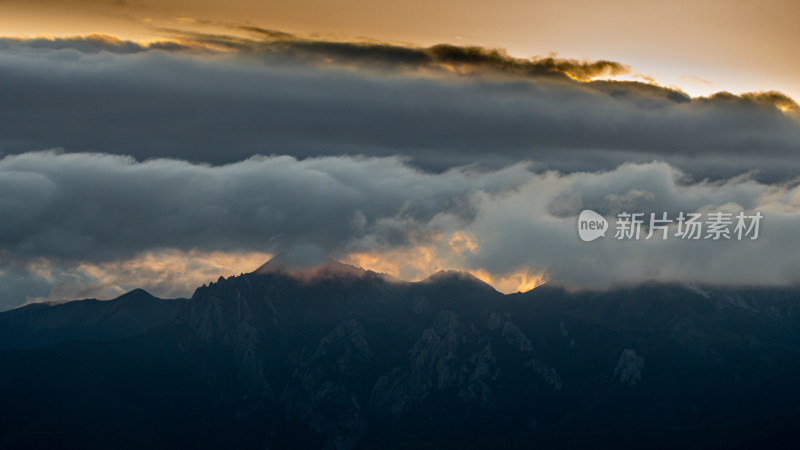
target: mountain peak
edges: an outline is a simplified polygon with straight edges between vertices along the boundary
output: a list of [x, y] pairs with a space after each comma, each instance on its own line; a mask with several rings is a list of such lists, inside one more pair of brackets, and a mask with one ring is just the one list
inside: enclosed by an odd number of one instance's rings
[[278, 254], [257, 270], [257, 272], [264, 268], [274, 268], [279, 267], [297, 269], [306, 269], [334, 263], [335, 261], [328, 257], [325, 251], [314, 245], [306, 245], [295, 246]]
[[113, 300], [142, 299], [156, 299], [156, 297], [151, 294], [147, 291], [141, 288], [137, 288], [123, 294]]
[[460, 283], [467, 282], [479, 286], [486, 287], [494, 291], [495, 289], [489, 284], [469, 273], [469, 272], [453, 270], [440, 270], [421, 282], [426, 283]]
[[354, 266], [341, 263], [330, 258], [318, 247], [302, 246], [278, 254], [253, 272], [255, 274], [281, 273], [305, 278], [310, 277], [315, 278], [321, 276], [360, 275], [366, 272], [362, 269]]

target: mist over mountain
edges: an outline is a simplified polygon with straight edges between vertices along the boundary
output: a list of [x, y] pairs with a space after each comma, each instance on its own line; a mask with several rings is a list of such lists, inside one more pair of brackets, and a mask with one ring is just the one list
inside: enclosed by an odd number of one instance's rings
[[798, 288], [716, 289], [685, 285], [656, 284], [602, 292], [572, 293], [546, 285], [525, 293], [504, 295], [465, 272], [440, 272], [422, 282], [406, 282], [332, 261], [308, 260], [301, 270], [294, 259], [282, 255], [256, 271], [198, 287], [191, 299], [160, 300], [139, 289], [110, 301], [85, 300], [58, 304], [33, 304], [0, 314], [0, 411], [0, 446], [7, 448], [71, 447], [164, 448], [179, 445], [206, 448], [527, 448], [533, 446], [567, 448], [606, 447], [627, 448], [789, 447], [800, 442], [794, 423], [800, 418], [800, 321]]

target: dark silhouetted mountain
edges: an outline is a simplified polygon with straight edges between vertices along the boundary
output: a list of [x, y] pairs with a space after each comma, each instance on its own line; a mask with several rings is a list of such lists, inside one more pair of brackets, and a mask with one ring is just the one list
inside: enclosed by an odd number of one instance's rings
[[110, 301], [91, 299], [58, 304], [36, 303], [0, 314], [0, 349], [40, 347], [51, 344], [85, 339], [92, 340], [111, 339], [137, 335], [173, 322], [176, 311], [187, 299], [166, 300], [158, 299], [142, 289], [136, 289]]
[[504, 295], [469, 274], [443, 271], [413, 284], [325, 259], [299, 262], [280, 257], [251, 273], [198, 287], [191, 299], [160, 300], [139, 289], [111, 301], [84, 300], [60, 304], [35, 304], [0, 314], [0, 411], [0, 447], [7, 448], [382, 448], [792, 448], [800, 444], [796, 423], [800, 417], [800, 290], [788, 288], [729, 289], [678, 285], [648, 285], [610, 291], [573, 293], [546, 285], [525, 293]]

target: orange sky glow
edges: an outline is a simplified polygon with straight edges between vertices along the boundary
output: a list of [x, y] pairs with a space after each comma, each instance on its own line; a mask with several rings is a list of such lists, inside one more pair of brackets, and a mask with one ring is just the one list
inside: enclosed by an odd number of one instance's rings
[[796, 44], [800, 41], [800, 28], [794, 23], [800, 14], [800, 4], [790, 0], [759, 2], [729, 0], [653, 2], [618, 0], [600, 3], [581, 0], [557, 2], [503, 0], [498, 2], [475, 0], [455, 4], [439, 1], [370, 2], [359, 0], [321, 2], [306, 0], [289, 2], [232, 0], [227, 2], [174, 0], [168, 1], [139, 0], [135, 2], [94, 0], [36, 1], [5, 0], [0, 3], [0, 29], [5, 36], [68, 36], [100, 33], [149, 42], [163, 37], [162, 28], [196, 29], [200, 27], [222, 29], [231, 24], [251, 25], [329, 39], [368, 39], [425, 46], [446, 43], [503, 48], [514, 57], [544, 56], [553, 53], [565, 58], [615, 60], [631, 66], [636, 74], [625, 78], [641, 81], [647, 76], [664, 86], [677, 87], [693, 96], [707, 95], [722, 90], [738, 93], [756, 91], [778, 90], [796, 99], [800, 97], [800, 89], [795, 76], [800, 67]]

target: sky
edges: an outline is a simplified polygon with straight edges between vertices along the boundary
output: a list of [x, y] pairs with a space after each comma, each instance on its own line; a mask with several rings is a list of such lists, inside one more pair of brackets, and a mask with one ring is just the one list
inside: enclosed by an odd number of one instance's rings
[[351, 0], [324, 2], [313, 0], [287, 1], [143, 0], [5, 0], [0, 3], [0, 29], [8, 36], [60, 36], [99, 33], [146, 41], [161, 38], [160, 28], [196, 29], [199, 24], [242, 24], [318, 37], [349, 40], [364, 39], [428, 46], [443, 43], [471, 45], [506, 49], [512, 56], [527, 57], [555, 53], [567, 58], [604, 59], [624, 62], [634, 68], [636, 74], [652, 77], [667, 86], [676, 86], [693, 95], [706, 95], [722, 90], [738, 93], [763, 90], [778, 90], [794, 98], [800, 98], [800, 88], [795, 75], [800, 69], [797, 45], [800, 35], [796, 20], [800, 13], [800, 4], [791, 0], [723, 0], [703, 1], [689, 0], [655, 1], [614, 0], [602, 2], [583, 0], [550, 1], [476, 0], [455, 2], [438, 0], [375, 1]]
[[[546, 282], [574, 289], [599, 289], [654, 281], [728, 285], [792, 285], [798, 283], [796, 230], [800, 227], [800, 110], [793, 98], [799, 98], [796, 12], [793, 2], [424, 2], [290, 2], [0, 1], [0, 272], [0, 310], [35, 301], [114, 297], [139, 286], [163, 297], [189, 296], [199, 284], [253, 270], [275, 254], [310, 245], [341, 261], [415, 281], [443, 269], [466, 270], [504, 292], [524, 291]], [[677, 216], [681, 213], [764, 215], [758, 239], [674, 239], [678, 223], [671, 224], [670, 239], [615, 240], [614, 219], [626, 211]], [[584, 243], [578, 236], [577, 215], [589, 208], [612, 222], [606, 238]]]

